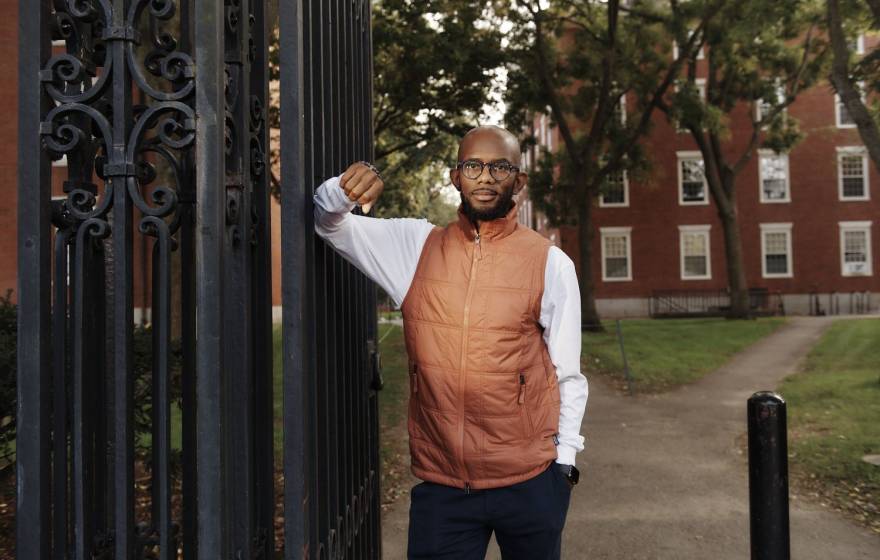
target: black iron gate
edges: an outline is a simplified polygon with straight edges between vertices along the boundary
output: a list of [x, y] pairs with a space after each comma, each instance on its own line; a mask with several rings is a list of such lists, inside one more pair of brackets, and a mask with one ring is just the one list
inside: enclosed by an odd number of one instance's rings
[[[311, 197], [314, 188], [326, 178], [340, 174], [350, 162], [372, 158], [370, 3], [366, 0], [334, 0], [281, 6], [281, 57], [283, 69], [281, 85], [282, 147], [282, 237], [285, 256], [282, 280], [284, 298], [285, 402], [307, 407], [306, 425], [294, 405], [285, 408], [285, 469], [286, 483], [285, 510], [301, 509], [307, 514], [301, 519], [288, 515], [285, 526], [288, 546], [296, 542], [306, 556], [317, 558], [380, 558], [377, 392], [381, 387], [376, 341], [375, 286], [313, 234]], [[296, 273], [310, 267], [310, 275]]]
[[[210, 559], [274, 557], [275, 484], [270, 201], [268, 183], [267, 0], [20, 0], [18, 465], [17, 556], [22, 559], [159, 558]], [[286, 81], [284, 187], [284, 312], [285, 557], [379, 557], [374, 288], [313, 238], [309, 195], [317, 179], [336, 173], [346, 161], [370, 156], [369, 1], [350, 0], [281, 0]]]

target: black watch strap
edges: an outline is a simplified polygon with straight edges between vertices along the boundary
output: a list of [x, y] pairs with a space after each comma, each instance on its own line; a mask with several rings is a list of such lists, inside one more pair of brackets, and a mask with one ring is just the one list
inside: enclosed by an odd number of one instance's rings
[[579, 482], [579, 471], [575, 466], [571, 465], [565, 465], [557, 463], [557, 466], [568, 480], [570, 484], [575, 485]]

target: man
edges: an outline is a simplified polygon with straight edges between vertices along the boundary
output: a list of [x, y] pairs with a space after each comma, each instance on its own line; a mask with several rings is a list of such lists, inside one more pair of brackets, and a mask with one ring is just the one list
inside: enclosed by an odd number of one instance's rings
[[460, 143], [457, 164], [449, 176], [461, 195], [458, 221], [441, 228], [418, 219], [374, 219], [349, 213], [357, 203], [367, 212], [385, 187], [372, 165], [355, 163], [340, 177], [328, 180], [315, 193], [315, 225], [317, 233], [386, 291], [402, 311], [410, 375], [409, 432], [412, 472], [424, 482], [412, 488], [408, 553], [409, 559], [483, 559], [493, 531], [505, 559], [558, 559], [571, 488], [579, 480], [574, 455], [584, 447], [579, 431], [587, 400], [587, 381], [580, 371], [580, 299], [573, 262], [541, 235], [517, 223], [517, 209], [513, 197], [527, 184], [528, 175], [519, 169], [521, 155], [518, 141], [510, 132], [497, 127], [479, 127], [469, 132]]

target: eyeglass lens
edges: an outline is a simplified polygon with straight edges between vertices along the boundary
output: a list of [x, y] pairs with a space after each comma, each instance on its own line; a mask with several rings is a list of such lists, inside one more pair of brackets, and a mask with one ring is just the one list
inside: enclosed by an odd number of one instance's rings
[[503, 181], [509, 176], [512, 170], [510, 164], [506, 162], [492, 163], [486, 163], [476, 160], [469, 160], [462, 163], [462, 168], [463, 172], [467, 178], [473, 180], [478, 178], [482, 173], [485, 166], [489, 167], [490, 174], [496, 181]]

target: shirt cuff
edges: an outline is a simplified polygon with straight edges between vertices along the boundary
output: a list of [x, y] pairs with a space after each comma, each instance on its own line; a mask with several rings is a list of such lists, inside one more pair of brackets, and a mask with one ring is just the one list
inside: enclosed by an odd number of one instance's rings
[[576, 462], [575, 458], [577, 452], [576, 448], [560, 443], [557, 447], [557, 457], [556, 462], [560, 464], [574, 466]]
[[350, 200], [341, 186], [340, 183], [341, 176], [332, 178], [327, 181], [325, 186], [328, 198], [329, 206], [327, 210], [333, 213], [344, 213], [349, 212], [354, 209], [357, 205], [356, 201]]

